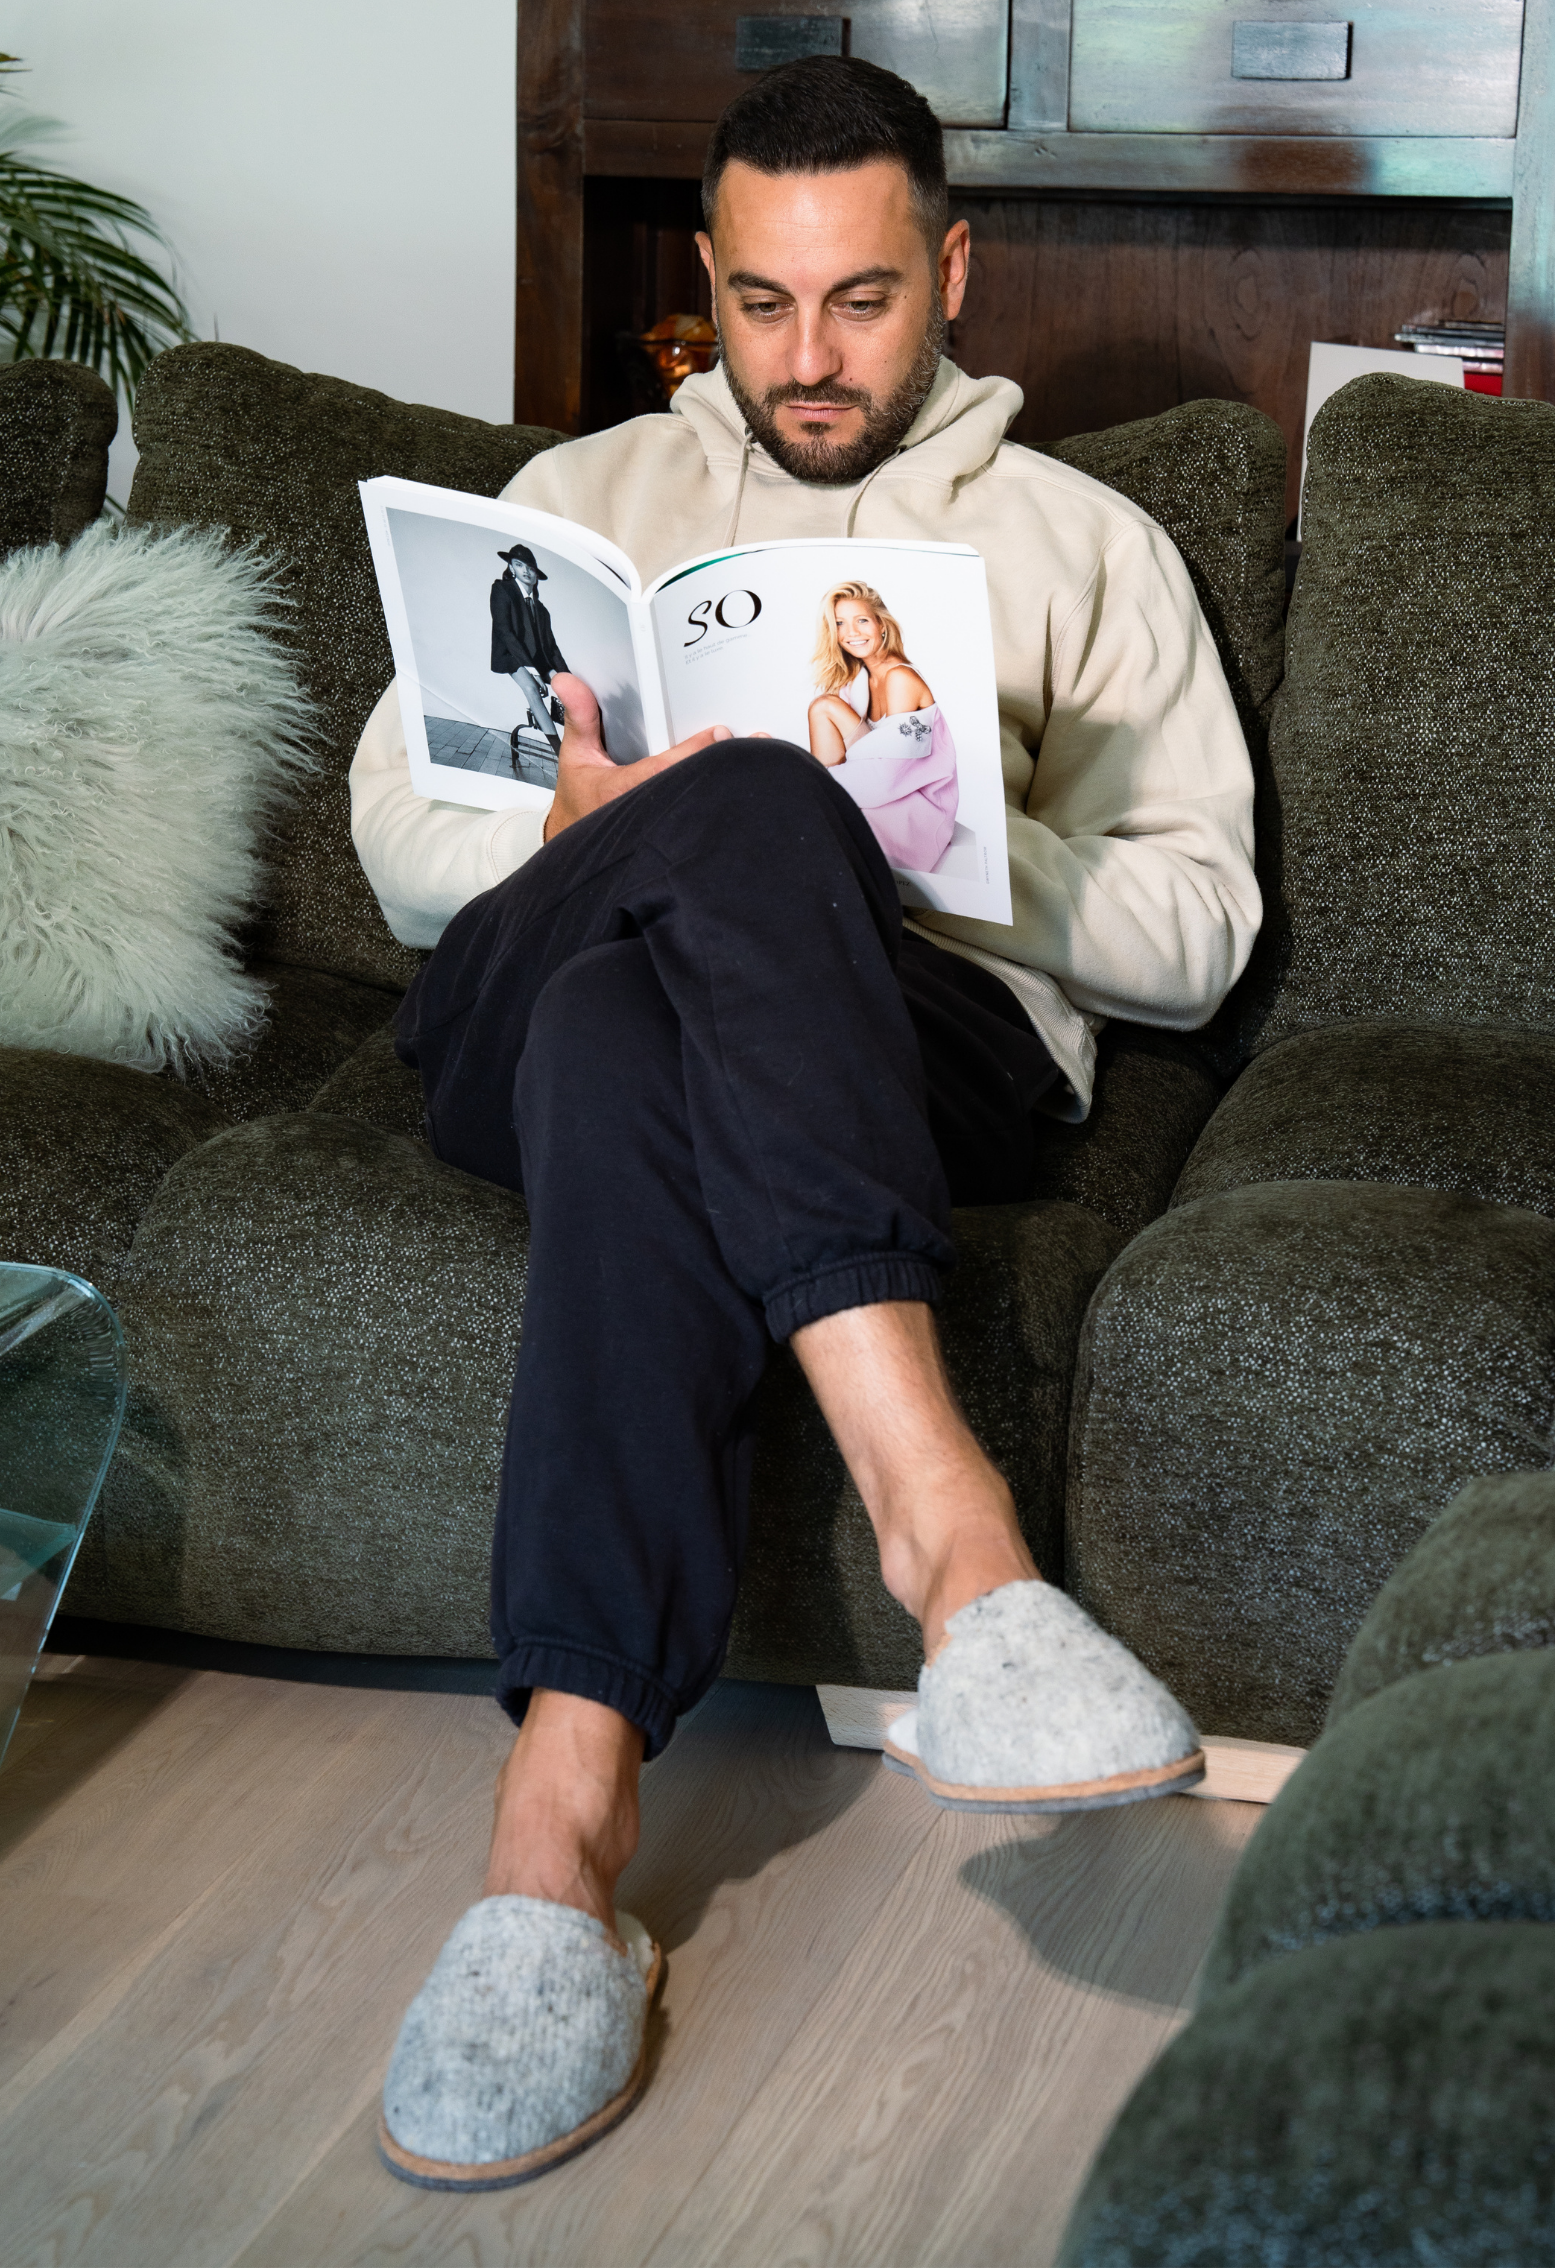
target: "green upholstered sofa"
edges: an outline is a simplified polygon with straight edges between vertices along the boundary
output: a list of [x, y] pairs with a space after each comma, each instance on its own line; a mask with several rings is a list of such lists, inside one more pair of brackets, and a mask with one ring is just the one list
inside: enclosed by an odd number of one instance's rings
[[[964, 1212], [945, 1312], [948, 1354], [972, 1417], [1009, 1474], [1037, 1556], [1175, 1681], [1207, 1731], [1311, 1739], [1345, 1646], [1396, 1559], [1470, 1471], [1549, 1462], [1550, 1340], [1535, 1281], [1546, 1223], [1528, 1177], [1468, 1195], [1437, 1160], [1533, 1152], [1543, 1137], [1525, 1033], [1555, 1023], [1539, 980], [1535, 890], [1505, 904], [1465, 963], [1426, 953], [1406, 916], [1460, 841], [1448, 799], [1494, 868], [1524, 761], [1549, 764], [1538, 671], [1555, 651], [1527, 563], [1509, 577], [1444, 452], [1475, 451], [1506, 489], [1544, 479], [1555, 412], [1447, 398], [1453, 424], [1421, 432], [1407, 382], [1368, 381], [1340, 399], [1313, 440], [1315, 493], [1283, 687], [1282, 439], [1251, 409], [1210, 401], [1062, 445], [1056, 453], [1141, 502], [1179, 543], [1215, 631], [1261, 776], [1259, 831], [1272, 919], [1258, 960], [1213, 1030], [1193, 1041], [1119, 1024], [1104, 1034], [1096, 1106], [1084, 1128], [1051, 1127], [1033, 1202]], [[355, 495], [358, 478], [387, 471], [493, 493], [550, 435], [407, 406], [228, 347], [196, 345], [163, 356], [140, 391], [132, 521], [223, 526], [272, 550], [292, 586], [301, 671], [323, 708], [326, 764], [281, 831], [247, 951], [273, 988], [272, 1018], [246, 1061], [189, 1087], [59, 1055], [0, 1053], [0, 1251], [77, 1267], [109, 1290], [125, 1324], [136, 1389], [122, 1448], [66, 1603], [77, 1613], [304, 1648], [471, 1656], [485, 1652], [485, 1564], [508, 1382], [521, 1324], [526, 1221], [521, 1200], [438, 1165], [421, 1141], [418, 1097], [386, 1037], [394, 1002], [416, 963], [384, 927], [349, 845], [345, 776], [360, 725], [391, 671]], [[916, 1630], [881, 1589], [863, 1515], [790, 1358], [776, 1354], [764, 1389], [748, 1565], [729, 1667], [741, 1675], [903, 1687], [917, 1674]], [[1460, 702], [1494, 706], [1491, 677], [1462, 667], [1458, 626], [1476, 618], [1516, 645], [1517, 723], [1461, 721]], [[1444, 1378], [1442, 1344], [1460, 1295], [1441, 1254], [1458, 1253], [1464, 1283], [1517, 1281], [1509, 1309], [1470, 1307], [1472, 1345]], [[1427, 824], [1397, 823], [1380, 756], [1405, 738]], [[1273, 1074], [1314, 1024], [1347, 1026], [1285, 1090]], [[1411, 988], [1370, 982], [1365, 954], [1405, 935]], [[1396, 878], [1369, 928], [1333, 877]], [[1389, 510], [1417, 521], [1402, 604]], [[9, 461], [9, 373], [0, 373], [0, 476]], [[1442, 1134], [1405, 1141], [1429, 1094]], [[1299, 1176], [1317, 1209], [1282, 1227]], [[1378, 1124], [1369, 1137], [1350, 1096], [1358, 1079]], [[1352, 541], [1350, 509], [1385, 513]], [[1412, 1244], [1389, 1206], [1425, 1224]]]
[[1322, 1736], [1263, 1819], [1233, 1879], [1206, 1964], [1198, 2009], [1127, 2103], [1080, 2196], [1061, 2253], [1062, 2268], [1298, 2268], [1532, 2268], [1555, 2254], [1555, 1671], [1555, 1473], [1478, 1478], [1440, 1516], [1381, 1591], [1350, 1647]]
[[1120, 1256], [1091, 1304], [1077, 1377], [1068, 1510], [1067, 1583], [1172, 1684], [1203, 1726], [1306, 1745], [1317, 1734], [1348, 1643], [1390, 1571], [1471, 1476], [1555, 1465], [1555, 412], [1388, 376], [1357, 380], [1325, 405], [1310, 433], [1302, 557], [1289, 613], [1284, 677], [1272, 703], [1258, 824], [1265, 920], [1251, 965], [1211, 1037], [1234, 1081], [1190, 1155], [1167, 1211]]

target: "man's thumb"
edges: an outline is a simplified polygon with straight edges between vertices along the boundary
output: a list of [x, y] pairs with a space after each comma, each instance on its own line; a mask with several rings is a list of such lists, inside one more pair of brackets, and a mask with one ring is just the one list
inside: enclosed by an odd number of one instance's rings
[[586, 683], [578, 677], [568, 672], [559, 672], [551, 679], [551, 689], [562, 705], [569, 731], [584, 745], [593, 744], [603, 749], [602, 722], [598, 701]]

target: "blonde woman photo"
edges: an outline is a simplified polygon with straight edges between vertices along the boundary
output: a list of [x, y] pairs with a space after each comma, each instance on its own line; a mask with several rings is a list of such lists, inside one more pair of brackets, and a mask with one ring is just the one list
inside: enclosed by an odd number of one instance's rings
[[819, 691], [808, 710], [809, 748], [857, 802], [893, 867], [932, 873], [951, 843], [958, 803], [956, 753], [950, 731], [928, 684], [907, 657], [900, 625], [875, 589], [860, 580], [834, 585], [823, 597], [814, 666]]

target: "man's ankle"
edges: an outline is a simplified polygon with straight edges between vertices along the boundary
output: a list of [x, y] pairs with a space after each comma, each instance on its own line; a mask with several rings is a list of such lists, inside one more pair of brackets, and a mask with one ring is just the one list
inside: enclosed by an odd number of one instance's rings
[[538, 1692], [498, 1780], [492, 1841], [483, 1895], [520, 1894], [572, 1906], [593, 1914], [613, 1931], [615, 1883], [636, 1849], [639, 1830], [637, 1781], [643, 1747], [642, 1734], [610, 1710], [566, 1695]]

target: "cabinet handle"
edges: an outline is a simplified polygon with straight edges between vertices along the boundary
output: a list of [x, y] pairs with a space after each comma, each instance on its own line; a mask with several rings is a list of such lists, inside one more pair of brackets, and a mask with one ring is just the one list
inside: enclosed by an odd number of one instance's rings
[[1349, 78], [1352, 24], [1347, 21], [1336, 22], [1241, 20], [1233, 23], [1231, 77], [1243, 80], [1337, 81]]

